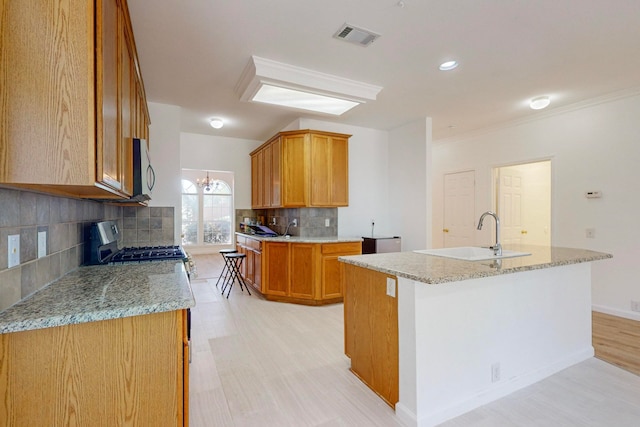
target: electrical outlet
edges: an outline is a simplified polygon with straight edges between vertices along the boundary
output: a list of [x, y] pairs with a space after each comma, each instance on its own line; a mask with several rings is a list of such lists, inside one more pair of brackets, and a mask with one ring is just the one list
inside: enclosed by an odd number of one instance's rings
[[325, 227], [330, 227], [330, 220], [331, 219], [327, 218], [325, 220]]
[[631, 310], [635, 312], [640, 312], [640, 301], [633, 301], [632, 299], [631, 304]]
[[295, 227], [299, 226], [298, 225], [297, 219], [294, 218], [292, 221], [292, 225]]
[[588, 228], [585, 230], [585, 234], [587, 238], [595, 238], [595, 228]]
[[388, 277], [386, 280], [387, 287], [386, 292], [387, 295], [395, 298], [396, 294], [396, 280]]
[[38, 255], [37, 253], [38, 258], [41, 258], [46, 256], [47, 252], [47, 232], [45, 231], [42, 231], [38, 232], [38, 244], [37, 249]]
[[272, 219], [271, 224], [273, 225], [277, 225], [276, 222], [276, 217], [272, 217]]
[[500, 371], [500, 364], [501, 363], [497, 362], [491, 365], [491, 382], [496, 382], [500, 381], [501, 372]]
[[8, 235], [8, 268], [16, 266], [20, 264], [20, 235]]

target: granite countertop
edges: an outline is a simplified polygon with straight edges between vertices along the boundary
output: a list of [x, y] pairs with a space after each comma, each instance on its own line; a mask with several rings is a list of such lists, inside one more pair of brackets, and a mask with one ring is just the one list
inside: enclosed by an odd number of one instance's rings
[[285, 242], [308, 243], [337, 243], [358, 242], [362, 242], [362, 237], [344, 237], [340, 236], [324, 237], [307, 237], [291, 236], [287, 238], [283, 236], [272, 237], [262, 236], [240, 232], [236, 232], [236, 234], [264, 242]]
[[610, 254], [581, 249], [526, 245], [511, 245], [504, 248], [520, 252], [527, 252], [533, 255], [511, 258], [503, 258], [499, 263], [491, 260], [483, 261], [465, 261], [411, 252], [386, 253], [363, 255], [344, 256], [337, 258], [342, 262], [401, 277], [429, 284], [439, 284], [444, 283], [540, 269], [612, 258]]
[[163, 261], [161, 262], [133, 263], [114, 265], [101, 265], [80, 267], [47, 286], [26, 299], [0, 312], [0, 333], [7, 333], [133, 316], [184, 309], [196, 305], [182, 261]]

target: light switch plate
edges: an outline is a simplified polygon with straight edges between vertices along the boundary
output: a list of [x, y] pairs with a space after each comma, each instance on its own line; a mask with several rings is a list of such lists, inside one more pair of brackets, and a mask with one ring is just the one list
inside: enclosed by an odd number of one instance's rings
[[396, 296], [396, 280], [388, 277], [386, 280], [387, 280], [387, 287], [386, 294], [391, 297], [395, 298]]
[[16, 266], [20, 264], [20, 235], [8, 235], [8, 268]]
[[38, 244], [37, 248], [38, 254], [38, 258], [41, 258], [46, 256], [47, 252], [47, 232], [45, 231], [41, 231], [39, 232], [38, 233]]

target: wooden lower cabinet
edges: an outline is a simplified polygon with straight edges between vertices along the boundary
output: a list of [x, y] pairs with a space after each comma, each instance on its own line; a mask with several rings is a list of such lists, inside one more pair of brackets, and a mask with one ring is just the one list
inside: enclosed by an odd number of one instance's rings
[[341, 263], [342, 279], [344, 290], [344, 317], [345, 353], [351, 360], [351, 371], [393, 408], [398, 401], [399, 397], [399, 353], [398, 330], [398, 309], [397, 298], [387, 295], [387, 279], [392, 279], [395, 283], [395, 295], [397, 296], [397, 277], [349, 264]]
[[245, 282], [259, 292], [263, 292], [262, 287], [262, 242], [258, 240], [243, 236], [236, 235], [236, 251], [247, 256], [242, 262], [241, 273]]
[[343, 298], [341, 279], [341, 272], [338, 260], [338, 256], [355, 255], [361, 254], [361, 242], [321, 243], [278, 242], [264, 241], [263, 246], [262, 270], [263, 274], [262, 292], [266, 299], [311, 305], [317, 305], [341, 302]]
[[188, 426], [188, 342], [186, 336], [186, 310], [174, 311], [12, 333], [0, 334], [0, 425], [17, 426], [87, 425], [108, 427], [127, 425], [170, 426]]

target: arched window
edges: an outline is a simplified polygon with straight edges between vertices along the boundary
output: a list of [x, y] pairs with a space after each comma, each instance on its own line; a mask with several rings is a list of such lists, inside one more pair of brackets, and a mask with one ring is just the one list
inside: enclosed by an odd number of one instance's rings
[[[204, 185], [199, 182], [194, 184], [192, 176], [189, 180], [189, 175], [194, 175], [194, 171], [183, 170], [183, 174], [188, 176], [182, 179], [182, 245], [204, 245], [231, 244], [234, 217], [233, 210], [233, 194], [232, 185], [223, 179], [208, 180], [209, 174], [207, 177], [208, 185]], [[232, 181], [234, 176], [230, 173], [226, 173]], [[225, 173], [220, 172], [216, 175], [224, 175]]]
[[182, 245], [193, 245], [198, 244], [198, 231], [199, 215], [199, 198], [197, 186], [192, 182], [182, 178]]

